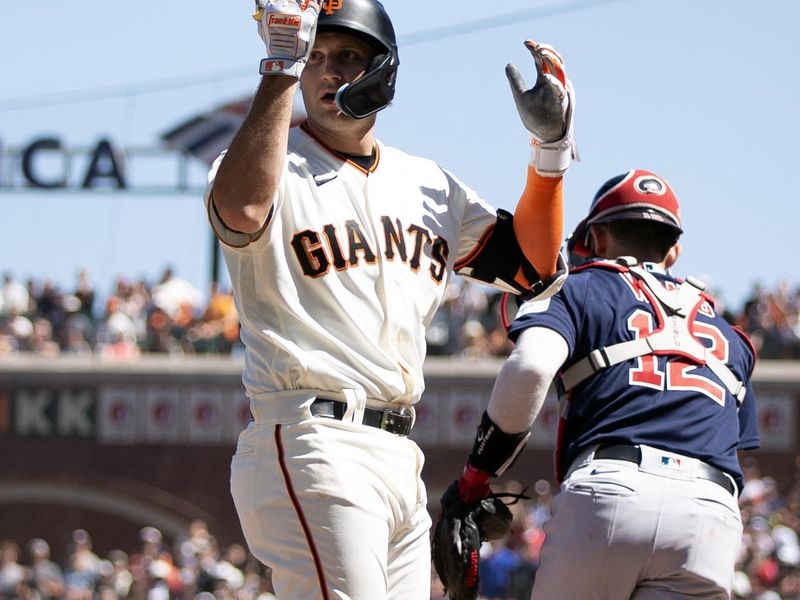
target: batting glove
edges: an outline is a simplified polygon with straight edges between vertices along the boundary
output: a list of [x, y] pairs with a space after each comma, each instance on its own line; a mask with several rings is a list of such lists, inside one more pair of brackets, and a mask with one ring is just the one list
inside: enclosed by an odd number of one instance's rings
[[256, 0], [256, 10], [252, 17], [257, 21], [258, 32], [265, 44], [268, 56], [261, 61], [259, 70], [262, 75], [279, 74], [289, 75], [299, 79], [313, 45], [320, 6], [320, 0]]
[[537, 72], [537, 81], [529, 90], [516, 65], [510, 64], [506, 66], [506, 73], [518, 112], [524, 125], [531, 134], [531, 152], [530, 163], [541, 177], [560, 177], [567, 171], [573, 159], [578, 160], [577, 148], [574, 142], [572, 125], [575, 99], [574, 91], [570, 80], [566, 77], [563, 58], [550, 46], [527, 39], [525, 45], [533, 56]]

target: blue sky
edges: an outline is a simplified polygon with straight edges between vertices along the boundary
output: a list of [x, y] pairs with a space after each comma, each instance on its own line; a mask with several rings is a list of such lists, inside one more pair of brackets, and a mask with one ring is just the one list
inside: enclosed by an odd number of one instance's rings
[[[507, 62], [516, 62], [531, 82], [534, 67], [521, 42], [529, 37], [554, 45], [563, 54], [577, 93], [575, 128], [582, 159], [567, 175], [565, 233], [584, 215], [595, 191], [609, 177], [635, 167], [651, 169], [670, 181], [681, 202], [684, 222], [683, 253], [675, 271], [705, 278], [733, 309], [738, 307], [756, 281], [772, 287], [781, 279], [800, 284], [795, 264], [800, 253], [797, 189], [793, 185], [800, 124], [800, 54], [795, 43], [800, 4], [792, 0], [749, 2], [738, 0], [570, 0], [559, 2], [492, 3], [467, 0], [457, 3], [422, 3], [405, 0], [385, 0], [400, 39], [401, 63], [395, 104], [379, 115], [378, 136], [386, 143], [439, 161], [498, 207], [512, 210], [523, 186], [528, 150], [526, 133], [518, 119], [503, 71]], [[0, 89], [0, 145], [18, 148], [44, 136], [54, 136], [73, 148], [90, 145], [105, 137], [121, 148], [158, 146], [160, 134], [193, 115], [253, 92], [258, 82], [257, 68], [264, 49], [250, 17], [251, 1], [140, 2], [124, 4], [87, 0], [46, 5], [18, 0], [0, 3], [0, 53], [3, 77]], [[202, 289], [208, 287], [211, 238], [199, 196], [153, 196], [99, 192], [18, 193], [0, 190], [0, 269], [21, 278], [50, 278], [69, 290], [79, 268], [86, 268], [100, 291], [106, 293], [115, 277], [156, 279], [167, 265]]]

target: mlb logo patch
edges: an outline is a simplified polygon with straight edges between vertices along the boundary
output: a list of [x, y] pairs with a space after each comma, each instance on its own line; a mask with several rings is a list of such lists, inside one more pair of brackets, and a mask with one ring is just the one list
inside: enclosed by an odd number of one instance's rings
[[668, 468], [679, 469], [681, 465], [681, 460], [674, 457], [662, 455], [661, 458], [661, 465]]

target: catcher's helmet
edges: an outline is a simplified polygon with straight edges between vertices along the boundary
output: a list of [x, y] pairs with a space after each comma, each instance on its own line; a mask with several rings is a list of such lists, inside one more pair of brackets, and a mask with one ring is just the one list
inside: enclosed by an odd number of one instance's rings
[[567, 240], [567, 249], [572, 267], [593, 255], [589, 237], [589, 225], [619, 220], [647, 220], [662, 223], [675, 229], [678, 234], [682, 233], [679, 203], [668, 183], [661, 177], [649, 171], [638, 169], [634, 169], [610, 179], [603, 184], [594, 196], [588, 216], [581, 221]]
[[357, 119], [364, 118], [388, 106], [394, 96], [399, 58], [395, 34], [391, 21], [382, 4], [376, 0], [325, 0], [322, 5], [316, 32], [341, 31], [365, 40], [376, 48], [377, 53], [363, 76], [350, 84], [346, 84], [339, 89], [336, 96], [336, 104], [344, 114]]

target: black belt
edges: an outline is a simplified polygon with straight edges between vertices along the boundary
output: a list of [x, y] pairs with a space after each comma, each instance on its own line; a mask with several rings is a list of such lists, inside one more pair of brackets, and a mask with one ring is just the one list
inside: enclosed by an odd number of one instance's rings
[[[393, 434], [405, 436], [409, 434], [412, 428], [413, 420], [413, 413], [403, 408], [393, 408], [382, 410], [365, 407], [362, 423], [369, 426], [384, 430]], [[346, 412], [347, 404], [341, 401], [322, 398], [317, 398], [310, 406], [311, 415], [331, 418], [341, 420]]]
[[[602, 446], [594, 453], [593, 458], [600, 459], [613, 459], [626, 461], [641, 464], [642, 455], [639, 446], [618, 444], [619, 445], [612, 445]], [[735, 486], [732, 480], [720, 470], [703, 462], [699, 462], [696, 472], [698, 478], [712, 481], [727, 490], [730, 494], [735, 496]]]

